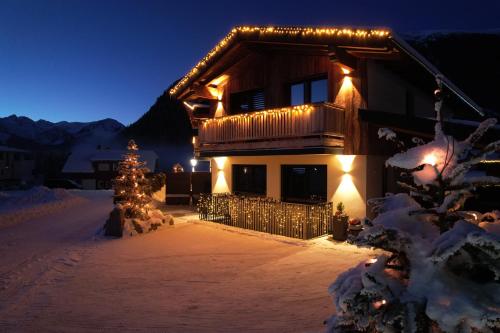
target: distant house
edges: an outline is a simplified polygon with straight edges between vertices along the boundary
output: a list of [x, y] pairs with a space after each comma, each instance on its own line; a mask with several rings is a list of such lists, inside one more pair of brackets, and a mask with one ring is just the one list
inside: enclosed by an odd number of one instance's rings
[[[81, 185], [85, 189], [112, 189], [112, 181], [117, 175], [117, 170], [119, 164], [127, 150], [97, 149], [94, 150], [81, 150], [73, 152], [68, 158], [63, 168], [62, 173], [63, 177], [74, 181]], [[146, 162], [146, 166], [151, 172], [155, 172], [157, 168], [158, 158], [157, 154], [153, 151], [145, 150], [140, 150], [136, 152], [140, 155], [140, 161]]]
[[33, 172], [35, 168], [35, 161], [32, 152], [25, 150], [4, 146], [0, 146], [0, 188], [8, 186], [16, 186], [26, 184], [34, 180]]
[[446, 99], [443, 110], [445, 120], [481, 118], [483, 110], [422, 56], [391, 30], [300, 27], [259, 27], [247, 26], [233, 28], [215, 47], [170, 90], [170, 95], [182, 101], [198, 134], [193, 139], [197, 158], [210, 159], [212, 167], [212, 192], [267, 197], [287, 202], [308, 204], [343, 201], [350, 216], [363, 217], [367, 214], [366, 199], [383, 195], [394, 182], [394, 175], [384, 167], [385, 158], [392, 153], [387, 142], [377, 139], [377, 129], [388, 126], [406, 137], [419, 136], [430, 138], [435, 120], [433, 92], [436, 88], [436, 75], [441, 76]]

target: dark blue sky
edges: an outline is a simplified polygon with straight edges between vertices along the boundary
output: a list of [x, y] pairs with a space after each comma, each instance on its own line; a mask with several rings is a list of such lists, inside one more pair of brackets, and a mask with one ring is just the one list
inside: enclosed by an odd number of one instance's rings
[[15, 114], [28, 116], [34, 119], [88, 121], [111, 117], [129, 125], [145, 112], [171, 83], [182, 75], [235, 25], [249, 24], [381, 26], [391, 27], [398, 32], [430, 30], [486, 30], [499, 28], [500, 0], [484, 1], [403, 1], [299, 1], [293, 0], [278, 2], [267, 0], [198, 1], [178, 0], [174, 1], [42, 0], [0, 0], [0, 116]]

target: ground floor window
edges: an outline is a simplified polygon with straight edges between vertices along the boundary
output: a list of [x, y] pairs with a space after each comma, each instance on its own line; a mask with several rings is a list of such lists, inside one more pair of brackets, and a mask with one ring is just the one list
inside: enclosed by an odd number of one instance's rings
[[112, 185], [110, 180], [98, 180], [97, 183], [97, 189], [111, 189]]
[[266, 174], [266, 165], [247, 165], [234, 164], [232, 167], [232, 191], [234, 194], [249, 195], [266, 195], [266, 183], [267, 179]]
[[327, 165], [281, 165], [281, 179], [282, 201], [301, 203], [310, 203], [327, 202]]

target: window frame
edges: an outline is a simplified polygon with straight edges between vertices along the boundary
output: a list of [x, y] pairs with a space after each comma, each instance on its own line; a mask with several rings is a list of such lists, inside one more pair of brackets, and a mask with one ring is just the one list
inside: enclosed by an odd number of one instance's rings
[[[242, 114], [246, 113], [251, 112], [261, 111], [266, 109], [267, 103], [266, 93], [264, 88], [257, 88], [235, 92], [230, 93], [229, 98], [229, 110], [230, 114]], [[252, 97], [258, 94], [258, 93], [262, 93], [263, 97], [263, 108], [255, 108], [252, 102]], [[240, 102], [238, 108], [236, 108], [235, 97], [239, 97], [239, 101], [242, 100], [241, 96], [245, 96], [249, 105], [249, 109], [247, 110], [242, 109], [241, 106], [242, 104]]]
[[[298, 80], [293, 81], [288, 84], [289, 104], [291, 106], [301, 105], [313, 103], [312, 100], [312, 82], [317, 81], [326, 80], [326, 97], [325, 101], [319, 102], [313, 102], [316, 103], [320, 103], [327, 102], [329, 96], [328, 92], [329, 86], [328, 77], [328, 73], [324, 73], [312, 76]], [[299, 84], [303, 84], [303, 104], [292, 104], [292, 87]]]
[[[237, 195], [252, 196], [267, 196], [267, 164], [231, 164], [232, 177], [232, 181], [231, 188], [232, 193]], [[240, 184], [236, 179], [237, 176], [239, 176], [239, 172], [237, 172], [236, 168], [264, 168], [263, 179], [263, 186], [262, 190], [255, 190], [256, 188], [255, 186], [253, 190], [238, 188]], [[250, 183], [255, 183], [256, 181], [255, 177], [259, 176], [253, 175], [254, 179], [250, 180]]]
[[[307, 204], [324, 203], [328, 202], [328, 164], [281, 164], [281, 200], [284, 202]], [[306, 168], [306, 174], [304, 184], [311, 185], [310, 173], [307, 169], [317, 168], [320, 169], [320, 176], [324, 178], [319, 180], [321, 183], [320, 194], [313, 194], [312, 188], [307, 188], [297, 189], [297, 193], [293, 193], [288, 187], [291, 185], [290, 175], [292, 175], [291, 170], [295, 168]], [[304, 193], [303, 197], [296, 195], [299, 193]], [[311, 195], [317, 195], [317, 199], [313, 199]], [[310, 198], [306, 198], [308, 194]]]

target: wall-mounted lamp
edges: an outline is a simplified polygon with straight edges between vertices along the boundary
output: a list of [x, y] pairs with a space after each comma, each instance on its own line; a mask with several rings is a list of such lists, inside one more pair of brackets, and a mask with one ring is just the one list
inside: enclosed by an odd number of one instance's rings
[[217, 168], [218, 171], [223, 172], [225, 164], [227, 160], [227, 157], [216, 157], [214, 158]]
[[348, 173], [352, 170], [352, 166], [355, 156], [356, 155], [336, 155], [336, 156], [339, 161], [341, 165], [342, 171], [344, 171], [344, 173]]
[[343, 74], [347, 76], [347, 74], [348, 76], [351, 72], [352, 71], [346, 68], [341, 68]]

